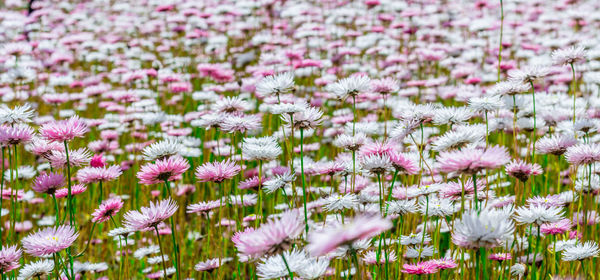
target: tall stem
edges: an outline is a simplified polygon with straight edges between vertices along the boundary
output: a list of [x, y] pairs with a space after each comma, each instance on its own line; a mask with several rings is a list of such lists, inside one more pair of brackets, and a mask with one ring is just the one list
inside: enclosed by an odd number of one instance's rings
[[479, 200], [478, 202], [477, 184], [477, 179], [476, 174], [473, 174], [472, 177], [474, 189], [474, 198], [475, 210], [479, 212], [478, 204]]
[[533, 81], [530, 81], [531, 91], [532, 89], [533, 109], [533, 117], [534, 131], [532, 143], [533, 147], [532, 148], [532, 162], [535, 163], [535, 154], [536, 150], [535, 149], [537, 133], [536, 111], [535, 100], [535, 91]]
[[301, 178], [302, 182], [303, 200], [303, 208], [304, 212], [305, 230], [307, 235], [308, 235], [309, 225], [308, 227], [307, 216], [307, 203], [306, 186], [304, 171], [304, 166], [303, 141], [303, 137], [304, 133], [303, 132], [303, 128], [300, 128], [300, 136], [301, 140], [300, 144], [301, 150]]
[[[576, 88], [576, 77], [574, 65], [573, 63], [570, 63], [572, 74], [571, 89], [573, 97], [573, 124], [575, 124], [576, 118], [576, 93], [577, 95]], [[575, 131], [575, 135], [576, 137], [576, 133]]]
[[154, 227], [157, 237], [162, 260], [163, 270], [163, 278], [167, 279], [166, 262], [164, 257], [164, 253], [161, 240], [159, 231], [157, 226], [154, 226]]
[[295, 279], [293, 277], [293, 273], [290, 269], [286, 259], [285, 258], [283, 251], [281, 254], [280, 254], [283, 261], [287, 270], [291, 280]]
[[[175, 258], [173, 262], [175, 266], [176, 270], [176, 276], [178, 280], [180, 279], [180, 262], [179, 247], [177, 242], [176, 233], [176, 228], [174, 222], [174, 216], [171, 216], [170, 218], [171, 234], [173, 246], [173, 252], [174, 258]], [[165, 179], [165, 188], [169, 198], [173, 198], [171, 196], [170, 186], [169, 182]]]
[[73, 226], [73, 220], [72, 199], [72, 188], [71, 179], [70, 166], [70, 162], [68, 148], [67, 141], [63, 141], [64, 145], [66, 157], [67, 170], [68, 184], [68, 192], [67, 207], [69, 214], [70, 227], [71, 226]]
[[420, 245], [418, 257], [418, 261], [422, 260], [421, 259], [421, 255], [424, 247], [424, 241], [427, 230], [428, 213], [429, 207], [429, 200], [428, 195], [425, 195], [426, 201], [426, 212], [425, 214], [423, 227], [421, 244]]
[[498, 83], [500, 81], [501, 69], [502, 51], [503, 45], [502, 47], [503, 33], [504, 12], [503, 7], [503, 0], [500, 0], [501, 16], [500, 35], [499, 49], [498, 60], [498, 64], [497, 79]]

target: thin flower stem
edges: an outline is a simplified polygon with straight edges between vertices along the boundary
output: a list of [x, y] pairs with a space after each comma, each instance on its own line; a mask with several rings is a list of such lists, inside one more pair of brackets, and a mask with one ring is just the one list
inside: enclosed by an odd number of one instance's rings
[[500, 81], [501, 71], [502, 52], [503, 44], [502, 46], [503, 35], [504, 17], [503, 0], [500, 0], [501, 17], [500, 34], [499, 45], [498, 62], [497, 81], [498, 82]]
[[420, 245], [418, 257], [418, 261], [422, 260], [421, 259], [421, 255], [423, 250], [424, 244], [425, 234], [426, 236], [427, 230], [428, 213], [429, 207], [429, 199], [428, 195], [425, 195], [426, 203], [426, 211], [424, 219], [423, 227], [421, 244]]
[[163, 270], [163, 278], [168, 279], [166, 267], [166, 262], [164, 257], [164, 253], [161, 240], [159, 231], [157, 226], [154, 226], [155, 232], [156, 233], [159, 245], [160, 252], [161, 254]]
[[95, 221], [92, 226], [91, 230], [89, 234], [88, 240], [84, 249], [78, 254], [74, 256], [74, 258], [78, 258], [84, 255], [84, 254], [89, 247], [89, 245], [90, 245], [94, 230], [97, 223]]
[[55, 222], [56, 226], [58, 226], [60, 221], [59, 208], [58, 203], [56, 197], [54, 193], [52, 193], [52, 195], [55, 207], [56, 216], [56, 220]]
[[72, 227], [73, 225], [73, 220], [72, 199], [72, 188], [71, 179], [70, 166], [70, 162], [68, 150], [68, 146], [67, 141], [63, 141], [64, 145], [66, 157], [67, 170], [68, 186], [68, 192], [67, 207], [69, 214], [69, 223]]
[[[576, 118], [576, 93], [577, 95], [576, 88], [576, 75], [575, 68], [573, 63], [570, 63], [572, 74], [571, 89], [573, 97], [573, 124], [575, 124]], [[575, 130], [574, 129], [575, 137], [577, 137], [577, 134]]]
[[280, 254], [282, 259], [289, 274], [291, 280], [295, 279], [293, 277], [293, 273], [290, 269], [286, 259], [283, 252]]
[[[5, 167], [4, 162], [5, 158], [4, 153], [4, 147], [1, 147], [1, 154], [0, 165], [1, 171], [0, 176], [4, 176], [4, 165]], [[3, 196], [4, 190], [4, 182], [3, 178], [0, 178], [0, 197]], [[2, 228], [0, 225], [0, 246], [4, 245], [3, 244], [2, 233]], [[2, 209], [2, 203], [3, 199], [0, 199], [0, 209]]]
[[[179, 246], [177, 242], [176, 233], [176, 228], [174, 224], [174, 216], [170, 217], [171, 234], [173, 246], [173, 252], [174, 258], [175, 258], [173, 262], [176, 269], [176, 276], [178, 280], [180, 279], [180, 261]], [[172, 199], [172, 197], [170, 189], [170, 185], [168, 180], [165, 180], [165, 188], [168, 196]]]
[[473, 174], [472, 177], [474, 189], [474, 201], [475, 209], [479, 214], [479, 207], [478, 205], [479, 203], [477, 189], [477, 175], [475, 174]]
[[303, 128], [300, 128], [300, 133], [301, 139], [300, 143], [301, 151], [301, 178], [302, 182], [303, 200], [304, 219], [305, 225], [305, 231], [308, 236], [308, 234], [309, 228], [307, 218], [307, 204], [306, 183], [304, 171], [304, 162], [303, 143], [304, 135]]

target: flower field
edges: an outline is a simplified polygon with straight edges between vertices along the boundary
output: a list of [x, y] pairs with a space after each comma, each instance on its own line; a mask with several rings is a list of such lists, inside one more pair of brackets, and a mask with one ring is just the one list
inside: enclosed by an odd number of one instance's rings
[[600, 2], [591, 0], [526, 1], [358, 0], [122, 0], [4, 0], [0, 5], [0, 280], [161, 279], [477, 279], [599, 279], [600, 133]]

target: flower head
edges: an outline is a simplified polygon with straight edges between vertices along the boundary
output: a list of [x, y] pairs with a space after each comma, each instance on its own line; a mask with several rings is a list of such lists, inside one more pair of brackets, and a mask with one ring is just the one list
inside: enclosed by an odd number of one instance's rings
[[50, 141], [59, 142], [69, 141], [77, 137], [82, 137], [88, 131], [88, 127], [86, 123], [80, 120], [78, 116], [74, 116], [66, 120], [57, 121], [48, 123], [43, 125], [40, 129], [40, 133], [42, 137]]
[[242, 232], [236, 233], [232, 239], [235, 246], [241, 255], [253, 258], [261, 257], [265, 255], [271, 255], [280, 253], [288, 249], [292, 241], [302, 233], [304, 226], [298, 211], [290, 211], [282, 214], [280, 219], [272, 219], [263, 224], [256, 230], [249, 228]]
[[508, 174], [518, 179], [523, 182], [526, 182], [530, 176], [540, 175], [542, 172], [541, 168], [538, 164], [534, 163], [534, 164], [527, 163], [519, 159], [512, 161], [507, 165], [505, 169]]
[[231, 179], [241, 171], [241, 168], [232, 161], [228, 160], [230, 159], [220, 162], [206, 163], [198, 167], [195, 174], [197, 178], [201, 182], [211, 182], [220, 183], [227, 179]]
[[25, 252], [33, 256], [40, 257], [44, 257], [61, 251], [71, 246], [78, 237], [79, 235], [72, 227], [64, 225], [56, 227], [50, 227], [42, 229], [25, 237], [21, 241]]
[[149, 207], [141, 207], [140, 211], [132, 210], [128, 211], [124, 216], [124, 225], [129, 228], [140, 231], [151, 229], [158, 226], [162, 222], [170, 217], [177, 211], [178, 207], [176, 203], [170, 199], [163, 200], [156, 203], [150, 202]]
[[113, 217], [122, 207], [125, 203], [118, 197], [114, 197], [108, 199], [101, 203], [98, 209], [92, 214], [93, 217], [92, 222], [98, 222], [102, 223], [107, 221]]
[[325, 229], [322, 231], [312, 233], [308, 238], [309, 243], [307, 246], [308, 251], [314, 256], [322, 256], [332, 251], [341, 246], [351, 244], [356, 240], [369, 238], [378, 234], [391, 228], [392, 224], [389, 220], [376, 216], [359, 216], [350, 221], [345, 224]]
[[149, 163], [141, 167], [141, 170], [137, 174], [137, 178], [140, 179], [140, 183], [148, 185], [157, 184], [162, 183], [166, 181], [175, 181], [181, 179], [181, 175], [188, 170], [190, 166], [187, 160], [181, 157], [177, 156], [173, 156], [167, 158], [156, 160], [155, 163]]
[[21, 257], [22, 253], [21, 249], [17, 249], [16, 245], [12, 246], [2, 246], [0, 253], [0, 272], [3, 274], [7, 272], [11, 271], [21, 266], [19, 262]]
[[32, 186], [33, 190], [40, 193], [54, 194], [57, 190], [65, 184], [65, 179], [62, 174], [54, 173], [43, 173], [36, 177]]

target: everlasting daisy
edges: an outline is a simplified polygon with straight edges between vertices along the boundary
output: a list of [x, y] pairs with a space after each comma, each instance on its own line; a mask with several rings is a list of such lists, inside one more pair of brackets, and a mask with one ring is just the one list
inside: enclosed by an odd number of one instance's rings
[[294, 77], [292, 72], [285, 72], [280, 74], [267, 76], [260, 80], [256, 85], [256, 92], [261, 95], [264, 96], [272, 95], [273, 94], [278, 96], [283, 93], [286, 93], [292, 90], [294, 86]]
[[5, 105], [7, 104], [2, 104], [0, 107], [0, 124], [14, 125], [20, 123], [29, 123], [34, 114], [34, 112], [30, 105], [28, 104], [21, 106], [16, 106], [12, 109]]
[[539, 139], [536, 143], [536, 150], [541, 154], [551, 154], [559, 156], [565, 153], [569, 147], [573, 146], [573, 145], [577, 144], [577, 140], [573, 136], [561, 135], [554, 135], [550, 136], [547, 136]]
[[[87, 189], [87, 187], [85, 185], [81, 184], [76, 184], [71, 186], [71, 195], [74, 196], [82, 193], [86, 191]], [[68, 188], [64, 187], [65, 188], [57, 189], [55, 193], [56, 198], [63, 198], [68, 196], [69, 192]]]
[[499, 167], [508, 162], [510, 158], [505, 148], [500, 146], [493, 146], [486, 149], [479, 149], [467, 148], [457, 151], [441, 152], [437, 159], [440, 165], [442, 172], [455, 172], [467, 174], [474, 174], [485, 169], [494, 169]]
[[110, 198], [103, 202], [99, 207], [92, 215], [93, 216], [92, 221], [94, 222], [98, 222], [102, 223], [107, 221], [113, 217], [122, 207], [125, 203], [118, 197], [113, 197], [115, 198]]
[[124, 225], [129, 228], [139, 231], [143, 231], [157, 227], [159, 224], [170, 217], [177, 211], [178, 207], [176, 203], [170, 199], [163, 200], [156, 203], [150, 202], [149, 207], [141, 207], [140, 211], [132, 210], [128, 211], [124, 216]]
[[600, 161], [600, 145], [594, 143], [590, 144], [581, 143], [570, 147], [566, 150], [565, 156], [568, 162], [575, 165], [590, 164], [595, 162]]
[[159, 159], [164, 159], [164, 158], [176, 155], [183, 149], [183, 145], [179, 141], [170, 139], [166, 139], [152, 144], [144, 148], [142, 152], [145, 160], [151, 161]]
[[200, 203], [191, 204], [187, 206], [187, 213], [206, 213], [212, 210], [220, 207], [221, 205], [220, 201], [216, 201], [198, 202]]
[[266, 161], [273, 160], [280, 156], [283, 152], [275, 137], [271, 136], [265, 136], [267, 137], [253, 138], [244, 138], [242, 146], [242, 153], [245, 160], [259, 160]]
[[296, 210], [281, 214], [281, 218], [268, 220], [265, 224], [263, 224], [257, 229], [247, 228], [245, 231], [236, 233], [232, 238], [233, 243], [241, 255], [253, 258], [262, 257], [260, 256], [278, 254], [288, 249], [294, 239], [298, 237], [303, 231], [304, 224], [301, 217]]
[[65, 179], [62, 174], [52, 173], [42, 173], [34, 180], [34, 184], [32, 185], [32, 189], [37, 192], [41, 193], [54, 194], [56, 190], [62, 187], [65, 183]]
[[166, 181], [175, 181], [181, 179], [181, 175], [188, 170], [190, 166], [187, 160], [181, 157], [177, 156], [173, 156], [160, 160], [156, 160], [155, 163], [148, 163], [140, 168], [142, 169], [137, 173], [137, 178], [140, 179], [140, 183], [147, 185], [157, 184], [162, 183]]
[[541, 233], [551, 235], [555, 235], [562, 234], [566, 232], [571, 229], [572, 225], [572, 222], [568, 219], [563, 219], [556, 222], [541, 225]]
[[43, 125], [40, 129], [40, 133], [42, 137], [50, 141], [59, 142], [69, 141], [77, 137], [82, 137], [88, 131], [88, 127], [86, 123], [80, 120], [78, 116], [74, 116], [69, 119], [55, 122], [51, 122]]
[[16, 245], [12, 246], [2, 246], [0, 253], [0, 273], [4, 274], [17, 268], [20, 267], [19, 261], [21, 257], [22, 253], [21, 249], [17, 249]]
[[506, 213], [498, 210], [485, 209], [477, 213], [477, 211], [472, 211], [463, 215], [459, 223], [455, 224], [452, 236], [452, 242], [457, 245], [467, 249], [490, 248], [497, 247], [504, 241], [511, 236], [514, 230], [514, 225]]
[[11, 126], [13, 127], [7, 126], [0, 126], [0, 143], [7, 145], [16, 145], [22, 143], [27, 143], [31, 141], [34, 133], [32, 128], [29, 125], [22, 125]]
[[50, 227], [42, 229], [23, 238], [21, 241], [25, 252], [36, 257], [42, 257], [59, 252], [71, 246], [79, 236], [72, 227], [63, 225], [61, 226], [52, 228]]
[[356, 240], [369, 238], [378, 234], [391, 228], [392, 224], [389, 220], [376, 216], [359, 216], [343, 225], [336, 226], [332, 228], [327, 228], [322, 231], [312, 233], [308, 238], [309, 243], [307, 246], [308, 251], [314, 256], [322, 256], [334, 250], [338, 247], [351, 244]]
[[220, 183], [227, 179], [231, 179], [241, 171], [241, 168], [232, 161], [231, 162], [229, 159], [221, 162], [206, 163], [198, 167], [195, 174], [197, 179], [201, 182], [211, 182]]
[[404, 263], [402, 267], [402, 271], [400, 272], [404, 273], [416, 275], [420, 275], [436, 273], [438, 271], [435, 264], [428, 262], [422, 262], [420, 263], [412, 264]]
[[510, 162], [505, 168], [506, 172], [511, 176], [516, 178], [523, 182], [526, 182], [530, 176], [540, 175], [542, 172], [541, 168], [538, 164], [534, 163], [534, 164], [527, 163], [519, 159]]
[[362, 92], [364, 92], [368, 90], [370, 86], [370, 79], [368, 76], [358, 75], [353, 75], [353, 76], [342, 79], [335, 83], [331, 84], [327, 86], [327, 90], [331, 92], [339, 99], [343, 99], [349, 96], [355, 96]]
[[281, 188], [283, 188], [291, 185], [291, 183], [296, 179], [295, 175], [288, 171], [280, 175], [277, 175], [264, 182], [264, 186], [266, 193], [272, 193]]
[[[82, 148], [74, 150], [69, 150], [68, 153], [69, 154], [68, 161], [71, 167], [76, 166], [81, 166], [89, 163], [91, 158], [91, 153], [85, 148]], [[67, 158], [66, 151], [60, 151], [54, 150], [48, 155], [48, 160], [52, 166], [52, 167], [57, 168], [63, 168], [67, 166]]]
[[570, 64], [585, 60], [587, 56], [587, 52], [583, 47], [579, 46], [573, 46], [563, 49], [559, 49], [552, 52], [551, 56], [553, 61], [557, 65], [563, 65]]
[[499, 96], [495, 95], [494, 95], [489, 96], [475, 97], [469, 100], [469, 107], [470, 107], [474, 110], [480, 112], [490, 112], [495, 111], [503, 107], [504, 103]]
[[24, 265], [22, 269], [20, 269], [19, 274], [17, 279], [19, 280], [42, 279], [46, 276], [50, 274], [54, 269], [54, 262], [49, 260], [40, 260], [36, 262], [32, 262]]
[[[294, 113], [291, 117], [288, 115], [282, 115], [281, 117], [283, 121], [289, 125], [293, 125], [295, 128], [302, 129], [308, 129], [315, 128], [322, 123], [323, 119], [322, 120], [323, 113], [320, 109], [313, 107], [308, 107], [301, 112]], [[293, 118], [293, 123], [291, 122]]]
[[79, 170], [78, 171], [76, 176], [79, 182], [85, 184], [100, 182], [112, 181], [117, 178], [122, 174], [122, 169], [118, 166], [111, 166], [109, 167], [86, 167]]
[[515, 209], [515, 220], [522, 224], [534, 224], [541, 225], [545, 223], [550, 223], [559, 221], [562, 217], [563, 213], [563, 209], [558, 207], [548, 207], [541, 205], [536, 206], [532, 205], [527, 208], [525, 207], [519, 207]]
[[573, 261], [584, 260], [584, 259], [597, 257], [600, 252], [599, 248], [595, 241], [587, 241], [584, 243], [578, 243], [573, 246], [565, 248], [562, 253], [562, 260], [567, 261]]
[[197, 271], [205, 271], [210, 272], [218, 268], [227, 261], [217, 258], [212, 258], [214, 259], [209, 259], [205, 261], [198, 262], [193, 268]]

